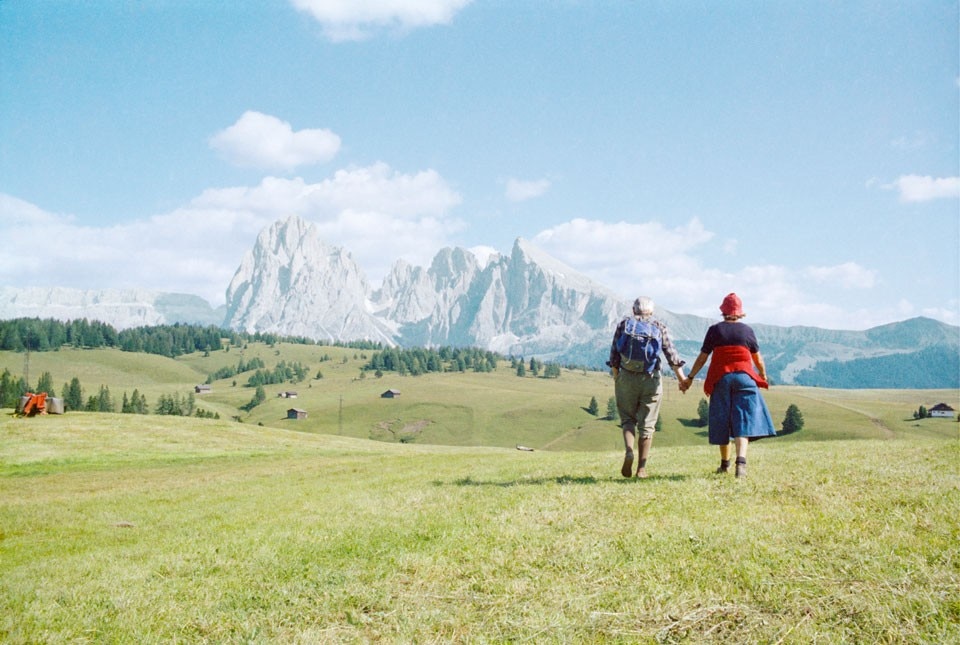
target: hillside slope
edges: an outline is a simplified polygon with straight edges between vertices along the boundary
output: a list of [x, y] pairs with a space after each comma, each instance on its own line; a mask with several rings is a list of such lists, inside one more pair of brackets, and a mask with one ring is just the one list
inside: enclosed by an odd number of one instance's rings
[[[31, 382], [48, 372], [56, 390], [77, 376], [87, 397], [96, 394], [101, 386], [108, 387], [115, 402], [137, 389], [153, 411], [160, 397], [194, 397], [196, 406], [224, 418], [303, 432], [344, 436], [388, 442], [511, 447], [520, 444], [540, 449], [604, 451], [621, 445], [616, 420], [605, 418], [609, 399], [613, 396], [613, 382], [606, 373], [581, 370], [562, 370], [559, 379], [520, 377], [504, 362], [493, 373], [449, 372], [404, 377], [388, 371], [380, 378], [363, 369], [373, 352], [317, 345], [248, 343], [243, 349], [190, 354], [174, 359], [115, 350], [63, 350], [30, 354]], [[960, 392], [954, 390], [841, 390], [776, 385], [763, 393], [778, 427], [789, 404], [798, 404], [805, 419], [804, 431], [778, 440], [786, 442], [857, 438], [882, 438], [923, 435], [954, 437], [958, 426], [944, 419], [913, 420], [912, 415], [921, 405], [929, 408], [941, 401], [960, 409]], [[698, 425], [697, 405], [703, 396], [698, 384], [685, 395], [679, 393], [674, 380], [666, 378], [661, 429], [655, 445], [703, 445], [706, 431]], [[266, 401], [248, 411], [242, 408], [252, 400], [256, 389], [246, 385], [253, 371], [213, 381], [210, 394], [194, 395], [194, 387], [218, 370], [258, 357], [269, 371], [282, 362], [303, 365], [309, 377], [301, 383], [285, 382], [265, 386]], [[0, 351], [0, 371], [22, 374], [25, 355]], [[598, 401], [600, 416], [590, 415], [586, 410], [592, 397]], [[288, 419], [289, 409], [304, 409], [306, 419]], [[389, 399], [380, 397], [389, 388], [401, 394]], [[295, 391], [296, 399], [280, 396]]]

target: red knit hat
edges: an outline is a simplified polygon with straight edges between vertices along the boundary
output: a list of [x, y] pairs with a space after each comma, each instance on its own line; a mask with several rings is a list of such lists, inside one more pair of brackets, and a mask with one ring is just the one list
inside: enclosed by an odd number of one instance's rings
[[745, 315], [742, 308], [742, 303], [739, 297], [734, 293], [730, 293], [724, 298], [722, 303], [719, 308], [721, 312], [724, 316], [730, 316], [741, 317]]

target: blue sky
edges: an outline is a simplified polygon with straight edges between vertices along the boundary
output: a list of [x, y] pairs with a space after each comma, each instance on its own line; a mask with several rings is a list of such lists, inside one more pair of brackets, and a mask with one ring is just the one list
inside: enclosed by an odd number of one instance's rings
[[218, 306], [234, 272], [262, 229], [294, 213], [316, 224], [325, 243], [348, 248], [375, 287], [397, 258], [425, 266], [446, 245], [507, 254], [520, 236], [629, 300], [644, 293], [669, 310], [714, 317], [725, 293], [740, 293], [750, 322], [857, 329], [922, 315], [960, 325], [960, 55], [957, 2], [686, 1], [562, 0], [241, 0], [235, 2], [3, 0], [0, 11], [0, 286], [135, 287], [198, 294]]

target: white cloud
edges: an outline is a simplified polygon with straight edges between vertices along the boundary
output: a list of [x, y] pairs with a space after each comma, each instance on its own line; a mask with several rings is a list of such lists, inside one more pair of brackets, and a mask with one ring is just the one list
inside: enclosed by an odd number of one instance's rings
[[325, 35], [332, 41], [362, 40], [369, 37], [378, 29], [391, 27], [403, 30], [450, 23], [456, 13], [469, 4], [473, 0], [290, 0], [294, 8], [308, 13], [322, 25]]
[[294, 132], [290, 124], [273, 116], [254, 111], [247, 111], [232, 125], [213, 136], [209, 142], [211, 147], [219, 152], [226, 160], [234, 165], [264, 169], [290, 170], [302, 165], [329, 161], [338, 153], [341, 143], [339, 136], [326, 129], [306, 129]]
[[750, 321], [779, 325], [800, 324], [839, 329], [859, 329], [904, 318], [898, 309], [857, 309], [835, 288], [867, 290], [877, 283], [876, 272], [852, 262], [824, 267], [793, 268], [775, 264], [747, 265], [726, 269], [716, 265], [719, 259], [728, 264], [732, 259], [721, 251], [735, 251], [735, 244], [718, 239], [697, 218], [675, 228], [656, 222], [632, 223], [576, 219], [545, 230], [533, 237], [534, 244], [608, 288], [626, 302], [642, 294], [650, 295], [663, 309], [718, 319], [720, 302], [727, 293], [735, 291], [742, 297]]
[[695, 218], [685, 225], [671, 229], [658, 222], [635, 223], [619, 222], [614, 223], [578, 218], [537, 233], [532, 242], [574, 267], [592, 268], [601, 266], [608, 267], [627, 267], [619, 269], [626, 275], [653, 273], [665, 262], [671, 262], [712, 239], [713, 234], [705, 230], [700, 221]]
[[939, 199], [960, 197], [960, 177], [951, 177], [935, 178], [928, 176], [906, 175], [900, 177], [892, 183], [884, 187], [891, 189], [896, 189], [900, 195], [900, 202], [922, 202]]
[[528, 181], [515, 179], [511, 178], [506, 181], [505, 198], [512, 202], [517, 202], [524, 201], [541, 196], [550, 188], [551, 182], [546, 179]]
[[848, 289], [856, 288], [861, 289], [872, 288], [876, 282], [876, 272], [865, 268], [852, 261], [833, 266], [811, 266], [806, 268], [805, 273], [811, 279], [817, 282], [835, 284]]
[[406, 174], [395, 171], [387, 164], [379, 162], [367, 167], [353, 167], [336, 171], [332, 177], [317, 183], [309, 184], [299, 177], [289, 179], [273, 177], [265, 177], [259, 185], [206, 190], [192, 202], [194, 206], [253, 211], [274, 217], [295, 214], [320, 218], [333, 216], [345, 210], [382, 212], [401, 219], [415, 219], [424, 215], [441, 216], [461, 202], [461, 198], [435, 170], [430, 169], [412, 174]]
[[12, 286], [63, 287], [82, 289], [117, 288], [140, 288], [200, 295], [213, 303], [223, 300], [224, 290], [237, 266], [244, 246], [248, 246], [262, 224], [241, 213], [209, 211], [179, 210], [169, 214], [109, 227], [91, 227], [78, 224], [73, 218], [50, 213], [9, 196], [0, 195], [0, 235], [5, 239], [34, 239], [38, 230], [43, 232], [43, 243], [11, 245], [0, 260], [0, 283]]
[[[438, 249], [449, 244], [450, 236], [462, 227], [461, 222], [447, 213], [461, 202], [461, 198], [436, 171], [430, 169], [411, 174], [400, 173], [381, 161], [367, 167], [355, 167], [339, 170], [330, 178], [311, 184], [298, 177], [290, 179], [266, 177], [257, 186], [207, 190], [191, 203], [192, 208], [221, 210], [253, 214], [264, 226], [277, 219], [295, 214], [317, 225], [324, 242], [347, 248], [374, 283], [384, 276], [394, 261], [401, 258], [418, 265], [428, 264]], [[252, 246], [253, 238], [246, 245]]]
[[[104, 228], [81, 226], [73, 217], [47, 212], [25, 201], [0, 193], [0, 237], [6, 240], [35, 239], [38, 229], [43, 231], [42, 244], [8, 244], [0, 256], [0, 284], [15, 286], [57, 286], [90, 289], [127, 287], [197, 294], [216, 305], [222, 303], [226, 286], [260, 231], [282, 217], [295, 213], [316, 224], [324, 242], [348, 249], [374, 285], [398, 258], [424, 267], [464, 226], [447, 211], [461, 199], [434, 170], [403, 174], [380, 163], [369, 167], [343, 170], [319, 183], [269, 177], [256, 186], [210, 190], [172, 212]], [[957, 325], [958, 311], [955, 300], [919, 307], [903, 299], [878, 297], [872, 290], [879, 281], [875, 271], [852, 262], [795, 268], [773, 264], [720, 267], [717, 263], [736, 261], [717, 251], [721, 242], [696, 219], [674, 228], [657, 222], [633, 223], [574, 219], [534, 235], [533, 243], [629, 302], [640, 293], [652, 296], [662, 308], [717, 319], [719, 302], [730, 290], [740, 294], [751, 322], [784, 325], [800, 324], [835, 329], [861, 329], [922, 314]], [[496, 251], [483, 246], [469, 249], [482, 260]]]
[[920, 312], [921, 315], [948, 323], [954, 325], [960, 325], [960, 302], [954, 300], [945, 307], [935, 307], [923, 308]]
[[268, 177], [255, 186], [207, 190], [185, 206], [168, 213], [115, 226], [99, 228], [79, 225], [71, 218], [46, 212], [22, 200], [0, 193], [0, 237], [9, 240], [35, 238], [37, 230], [43, 230], [43, 244], [11, 244], [0, 257], [0, 284], [15, 286], [59, 286], [88, 289], [132, 287], [200, 295], [215, 305], [222, 303], [227, 285], [260, 231], [282, 217], [297, 214], [317, 225], [323, 241], [349, 250], [373, 283], [382, 278], [395, 260], [402, 258], [417, 265], [427, 265], [439, 248], [450, 245], [451, 236], [464, 225], [447, 214], [461, 199], [433, 169], [410, 174], [395, 172], [385, 164], [376, 165], [339, 171], [329, 179], [311, 185], [300, 178], [287, 179]]

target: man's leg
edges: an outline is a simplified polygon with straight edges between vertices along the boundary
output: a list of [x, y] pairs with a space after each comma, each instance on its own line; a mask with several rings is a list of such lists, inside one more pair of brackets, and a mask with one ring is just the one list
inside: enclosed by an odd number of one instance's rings
[[652, 444], [662, 398], [662, 385], [659, 372], [652, 375], [642, 375], [641, 380], [642, 384], [641, 388], [637, 415], [640, 432], [640, 451], [638, 468], [636, 476], [640, 478], [647, 478], [647, 473], [645, 468]]
[[637, 416], [637, 398], [638, 394], [636, 374], [621, 369], [616, 381], [615, 391], [617, 407], [621, 422], [625, 452], [621, 473], [625, 477], [631, 477], [634, 459], [634, 446], [636, 438]]
[[632, 467], [634, 459], [634, 452], [635, 434], [633, 428], [624, 426], [623, 430], [623, 434], [625, 449], [625, 455], [621, 470], [622, 477], [630, 478], [632, 474]]

